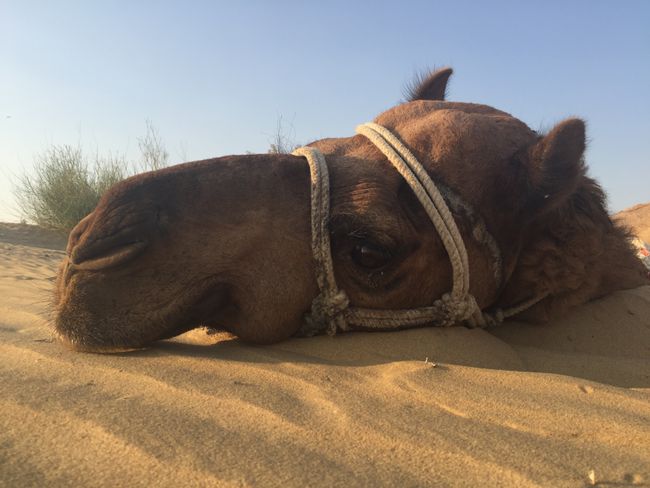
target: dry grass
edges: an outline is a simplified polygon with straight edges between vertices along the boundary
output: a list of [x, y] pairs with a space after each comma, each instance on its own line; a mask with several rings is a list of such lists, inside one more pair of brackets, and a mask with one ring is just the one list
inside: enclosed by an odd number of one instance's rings
[[85, 216], [92, 212], [102, 195], [114, 184], [138, 172], [158, 170], [167, 165], [169, 155], [158, 133], [151, 122], [147, 121], [146, 136], [137, 139], [141, 155], [139, 162], [129, 164], [124, 157], [111, 154], [104, 156], [97, 154], [92, 158], [85, 154], [80, 146], [62, 145], [53, 145], [35, 157], [33, 168], [19, 177], [14, 185], [14, 191], [20, 212], [25, 220], [46, 228], [68, 232]]

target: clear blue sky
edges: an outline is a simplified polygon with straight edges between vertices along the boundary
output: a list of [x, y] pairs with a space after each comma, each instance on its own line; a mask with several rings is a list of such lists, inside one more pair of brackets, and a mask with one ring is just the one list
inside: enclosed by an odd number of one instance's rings
[[650, 1], [448, 1], [410, 2], [318, 1], [275, 2], [15, 1], [0, 1], [0, 220], [16, 219], [10, 178], [31, 166], [35, 155], [51, 144], [81, 144], [90, 151], [117, 152], [136, 157], [138, 136], [143, 135], [147, 118], [157, 127], [175, 162], [249, 151], [265, 152], [280, 116], [297, 142], [352, 134], [355, 127], [400, 100], [403, 84], [421, 67], [451, 65], [455, 70], [448, 99], [485, 103], [512, 113], [535, 129], [548, 128], [567, 116], [581, 116], [588, 122], [588, 163], [610, 196], [610, 208], [615, 211], [650, 198]]

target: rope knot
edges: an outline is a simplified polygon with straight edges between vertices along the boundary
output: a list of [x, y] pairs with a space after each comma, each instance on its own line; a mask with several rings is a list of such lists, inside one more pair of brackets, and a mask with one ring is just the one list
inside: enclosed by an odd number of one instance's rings
[[342, 330], [348, 330], [344, 315], [349, 305], [349, 300], [346, 294], [343, 290], [339, 290], [335, 293], [322, 293], [315, 298], [312, 303], [311, 310], [304, 318], [304, 323], [298, 334], [305, 337], [310, 337], [321, 333], [325, 330], [328, 335], [335, 335], [338, 327]]
[[345, 292], [339, 289], [335, 294], [321, 294], [312, 302], [312, 313], [317, 312], [320, 317], [329, 322], [338, 317], [342, 312], [346, 310], [349, 305], [349, 300]]
[[440, 324], [445, 327], [451, 326], [457, 323], [468, 319], [473, 316], [478, 307], [476, 300], [471, 294], [460, 298], [453, 297], [451, 293], [446, 293], [438, 300], [434, 304], [438, 311], [441, 317]]
[[438, 310], [440, 317], [440, 326], [447, 327], [454, 325], [457, 321], [458, 316], [463, 303], [457, 299], [453, 297], [450, 293], [446, 293], [432, 305]]

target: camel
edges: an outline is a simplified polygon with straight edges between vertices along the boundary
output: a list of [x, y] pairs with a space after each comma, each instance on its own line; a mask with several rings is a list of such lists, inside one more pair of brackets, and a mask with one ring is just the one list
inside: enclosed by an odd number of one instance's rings
[[[135, 176], [116, 185], [103, 196], [95, 210], [72, 230], [56, 282], [54, 325], [56, 334], [71, 348], [84, 351], [107, 352], [137, 349], [201, 326], [226, 330], [247, 342], [267, 344], [298, 335], [320, 290], [312, 249], [310, 169], [304, 155], [250, 154], [191, 162]], [[389, 131], [407, 147], [442, 194], [466, 250], [470, 292], [477, 308], [486, 313], [533, 301], [516, 314], [517, 319], [543, 323], [576, 306], [611, 292], [649, 284], [647, 272], [629, 243], [629, 231], [609, 219], [603, 191], [585, 172], [585, 123], [577, 117], [562, 121], [546, 134], [538, 134], [513, 116], [485, 105], [444, 101], [451, 68], [430, 72], [411, 88], [408, 99], [379, 115], [374, 122]], [[329, 172], [327, 235], [335, 280], [351, 306], [375, 310], [403, 310], [425, 308], [452, 288], [454, 273], [447, 248], [414, 192], [375, 144], [361, 133], [350, 137], [325, 139], [307, 145], [324, 155]]]

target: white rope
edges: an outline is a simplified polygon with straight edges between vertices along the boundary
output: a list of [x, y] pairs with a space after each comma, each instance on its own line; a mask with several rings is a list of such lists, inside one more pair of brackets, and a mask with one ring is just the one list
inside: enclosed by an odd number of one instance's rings
[[469, 271], [468, 258], [462, 237], [450, 212], [445, 201], [426, 171], [407, 147], [389, 131], [385, 128], [375, 123], [367, 123], [357, 127], [356, 132], [365, 136], [385, 155], [409, 185], [425, 210], [443, 242], [445, 248], [451, 261], [453, 274], [452, 297], [462, 299], [469, 291]]
[[320, 292], [312, 304], [311, 314], [307, 319], [310, 328], [321, 328], [325, 324], [328, 334], [332, 335], [336, 333], [337, 328], [344, 330], [348, 328], [342, 313], [348, 306], [349, 302], [344, 291], [338, 289], [334, 275], [328, 226], [329, 222], [329, 175], [327, 166], [324, 156], [319, 150], [309, 147], [302, 147], [294, 150], [293, 155], [305, 156], [309, 164], [311, 178], [311, 219], [312, 253], [315, 261], [317, 282]]
[[428, 307], [401, 310], [371, 309], [349, 307], [349, 300], [344, 291], [338, 289], [334, 274], [329, 235], [329, 179], [326, 161], [321, 151], [311, 147], [302, 147], [293, 152], [294, 155], [305, 156], [309, 164], [311, 179], [311, 214], [312, 250], [316, 266], [316, 277], [320, 293], [312, 303], [312, 307], [299, 334], [309, 336], [324, 332], [334, 336], [337, 330], [349, 330], [351, 326], [374, 329], [404, 328], [421, 325], [450, 326], [465, 320], [470, 327], [486, 327], [498, 324], [504, 319], [531, 307], [546, 296], [537, 297], [505, 311], [498, 309], [492, 314], [481, 311], [475, 299], [469, 292], [470, 280], [468, 258], [463, 239], [442, 195], [424, 168], [406, 146], [386, 128], [374, 123], [359, 125], [356, 131], [369, 139], [389, 160], [412, 189], [432, 222], [444, 245], [452, 266], [452, 290]]

